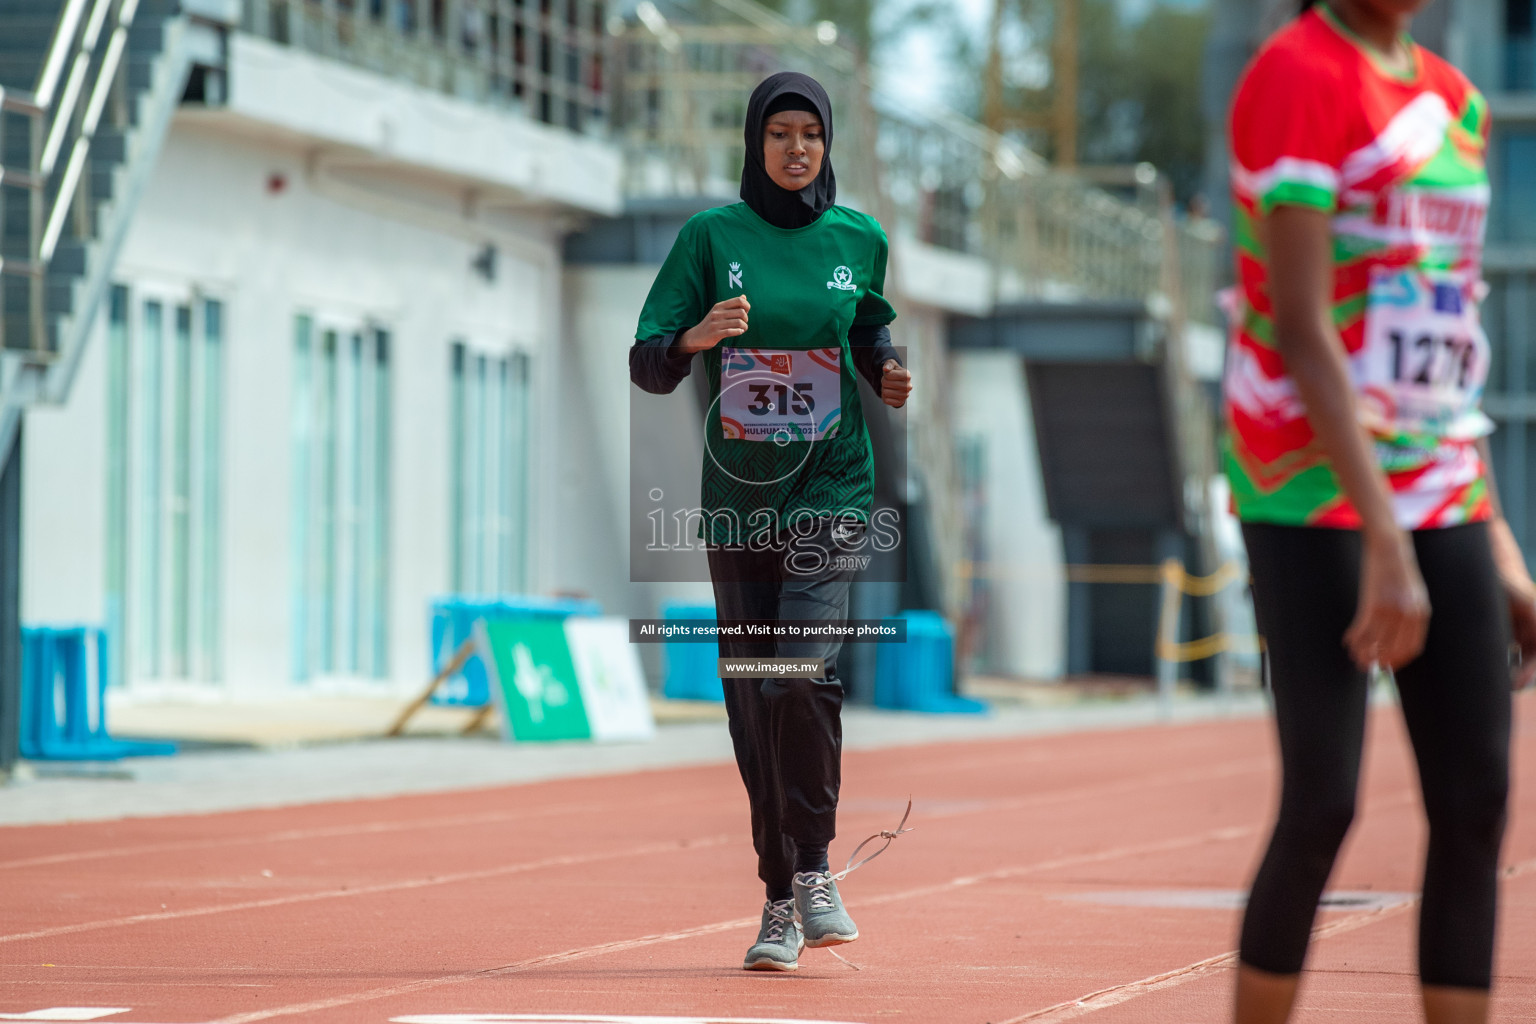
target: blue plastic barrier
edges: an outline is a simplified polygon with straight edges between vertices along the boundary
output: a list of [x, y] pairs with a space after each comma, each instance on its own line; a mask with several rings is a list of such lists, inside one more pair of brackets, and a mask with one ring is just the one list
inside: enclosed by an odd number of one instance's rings
[[105, 694], [109, 641], [105, 630], [83, 627], [61, 628], [28, 627], [22, 630], [22, 666], [20, 756], [40, 760], [114, 760], [129, 756], [155, 756], [176, 754], [177, 746], [171, 743], [112, 739], [107, 730]]
[[[665, 665], [664, 696], [673, 699], [723, 701], [723, 687], [718, 674], [718, 644], [670, 640], [664, 645]], [[662, 606], [662, 616], [665, 621], [692, 620], [716, 621], [716, 607], [712, 604], [681, 602], [668, 602]]]
[[[564, 618], [574, 615], [601, 615], [601, 605], [592, 600], [530, 596], [510, 596], [498, 598], [443, 598], [432, 602], [430, 627], [433, 676], [447, 664], [464, 641], [471, 638], [476, 622], [485, 619]], [[471, 707], [482, 707], [491, 702], [488, 674], [477, 652], [468, 660], [459, 673], [444, 681], [433, 694], [432, 704]]]
[[874, 703], [883, 708], [938, 713], [980, 713], [988, 710], [986, 703], [956, 695], [954, 691], [954, 640], [949, 625], [940, 614], [932, 611], [903, 611], [899, 616], [907, 624], [907, 639], [904, 644], [884, 643], [877, 644]]

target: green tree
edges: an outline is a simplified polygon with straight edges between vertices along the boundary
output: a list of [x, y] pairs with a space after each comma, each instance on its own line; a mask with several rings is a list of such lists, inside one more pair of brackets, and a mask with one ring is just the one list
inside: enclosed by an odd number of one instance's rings
[[812, 24], [822, 21], [829, 21], [836, 25], [843, 40], [866, 57], [877, 48], [876, 12], [883, 0], [757, 0], [764, 6], [799, 24]]
[[[1209, 24], [1209, 10], [1159, 2], [1141, 20], [1126, 19], [1117, 0], [1082, 0], [1078, 15], [1078, 161], [1087, 164], [1125, 164], [1148, 161], [1170, 177], [1179, 198], [1186, 199], [1198, 189], [1204, 161], [1205, 133], [1200, 94], [1204, 46]], [[1002, 100], [1025, 144], [1049, 159], [1054, 155], [1049, 123], [1055, 86], [1050, 76], [1029, 73], [1050, 59], [1055, 4], [1048, 0], [1026, 0], [1011, 7], [1018, 15], [1005, 34]], [[972, 83], [981, 83], [987, 59], [985, 38], [979, 47], [971, 43], [950, 46], [950, 59]], [[982, 89], [962, 89], [949, 96], [951, 102], [974, 117], [981, 118]]]
[[1210, 20], [1208, 11], [1182, 9], [1160, 4], [1137, 26], [1131, 36], [1131, 53], [1127, 54], [1132, 90], [1129, 98], [1139, 105], [1139, 132], [1134, 159], [1151, 162], [1171, 178], [1177, 195], [1185, 200], [1198, 190], [1203, 170], [1206, 135], [1200, 95], [1205, 42]]

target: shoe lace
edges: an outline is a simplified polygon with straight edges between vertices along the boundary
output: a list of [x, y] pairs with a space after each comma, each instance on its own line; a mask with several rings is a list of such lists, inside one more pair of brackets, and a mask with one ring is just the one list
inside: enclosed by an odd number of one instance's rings
[[779, 941], [783, 938], [786, 927], [794, 922], [794, 907], [793, 900], [771, 901], [765, 906], [770, 919], [770, 923], [764, 935], [764, 941], [773, 942]]
[[810, 910], [815, 911], [832, 910], [834, 906], [829, 889], [832, 879], [829, 874], [821, 873], [810, 876], [805, 882], [807, 887]]
[[[858, 845], [850, 855], [846, 866], [835, 874], [821, 876], [827, 881], [840, 881], [859, 868], [867, 864], [885, 852], [895, 839], [914, 830], [905, 826], [913, 807], [910, 797], [903, 816], [895, 830], [883, 830], [869, 837]], [[856, 861], [859, 854], [867, 845], [881, 839], [885, 840], [884, 844], [867, 857]]]

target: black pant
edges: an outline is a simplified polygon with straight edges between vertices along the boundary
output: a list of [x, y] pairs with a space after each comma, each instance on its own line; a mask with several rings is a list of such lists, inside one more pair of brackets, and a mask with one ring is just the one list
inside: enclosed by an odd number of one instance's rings
[[[1416, 760], [1430, 829], [1419, 926], [1419, 969], [1423, 984], [1485, 989], [1490, 986], [1497, 898], [1497, 865], [1506, 816], [1512, 707], [1508, 666], [1509, 612], [1493, 564], [1486, 524], [1417, 531], [1412, 537], [1432, 608], [1425, 648], [1416, 660], [1394, 673]], [[1241, 935], [1241, 961], [1268, 972], [1291, 975], [1301, 970], [1319, 898], [1354, 814], [1367, 706], [1367, 678], [1351, 661], [1341, 640], [1357, 609], [1362, 537], [1355, 531], [1248, 524], [1243, 527], [1251, 567], [1258, 624], [1266, 639], [1283, 768], [1282, 804], [1269, 847], [1253, 885]]]
[[[828, 663], [825, 679], [792, 678], [725, 679], [723, 683], [730, 731], [740, 773], [748, 793], [754, 843], [759, 862], [759, 876], [775, 898], [788, 892], [793, 874], [796, 843], [823, 845], [834, 839], [840, 776], [842, 686], [834, 671], [841, 640], [834, 639], [780, 640], [774, 641], [722, 638], [718, 648], [723, 658], [823, 658]], [[864, 527], [817, 519], [815, 531], [786, 550], [781, 544], [765, 551], [711, 546], [708, 553], [720, 627], [747, 619], [841, 624], [846, 621], [853, 569], [850, 562], [836, 560], [861, 543]]]

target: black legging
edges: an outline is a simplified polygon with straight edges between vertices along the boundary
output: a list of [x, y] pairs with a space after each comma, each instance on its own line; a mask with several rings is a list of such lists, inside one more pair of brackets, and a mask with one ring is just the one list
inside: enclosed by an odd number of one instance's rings
[[[1402, 708], [1415, 753], [1430, 830], [1419, 929], [1419, 968], [1423, 984], [1482, 989], [1490, 987], [1497, 898], [1497, 865], [1506, 816], [1511, 710], [1508, 664], [1509, 614], [1494, 569], [1485, 523], [1414, 532], [1414, 545], [1432, 609], [1425, 647], [1420, 657], [1395, 673]], [[1367, 704], [1367, 678], [1353, 665], [1341, 640], [1357, 609], [1362, 538], [1356, 531], [1244, 524], [1258, 623], [1266, 639], [1283, 768], [1283, 788], [1279, 814], [1266, 856], [1255, 879], [1242, 929], [1241, 961], [1267, 972], [1291, 974], [1301, 971], [1319, 898], [1354, 814]]]

